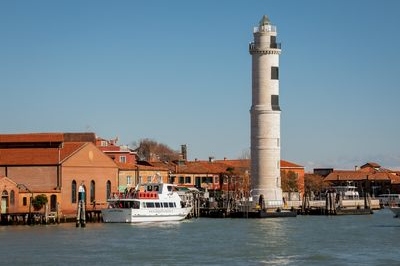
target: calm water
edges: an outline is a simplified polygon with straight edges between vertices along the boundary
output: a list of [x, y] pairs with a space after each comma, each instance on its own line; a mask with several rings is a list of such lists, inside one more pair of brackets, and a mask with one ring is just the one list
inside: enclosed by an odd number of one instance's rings
[[261, 219], [216, 219], [204, 218], [187, 220], [179, 223], [129, 224], [87, 224], [87, 228], [75, 228], [75, 223], [43, 226], [0, 226], [0, 265], [27, 265], [374, 265], [400, 265], [400, 219], [395, 219], [389, 210], [380, 210], [371, 215], [326, 217], [328, 216], [299, 216], [295, 218]]

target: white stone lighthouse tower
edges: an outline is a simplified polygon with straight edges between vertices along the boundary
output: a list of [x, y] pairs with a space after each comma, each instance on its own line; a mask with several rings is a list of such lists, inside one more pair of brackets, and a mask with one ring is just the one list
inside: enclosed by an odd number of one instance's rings
[[262, 208], [271, 209], [276, 209], [282, 206], [283, 201], [282, 196], [280, 169], [280, 115], [281, 111], [279, 105], [279, 58], [281, 51], [280, 43], [275, 42], [277, 34], [276, 27], [272, 25], [268, 17], [264, 15], [259, 24], [253, 31], [254, 40], [249, 46], [249, 51], [252, 57], [252, 104], [250, 112], [251, 116], [251, 194], [255, 203], [260, 204]]

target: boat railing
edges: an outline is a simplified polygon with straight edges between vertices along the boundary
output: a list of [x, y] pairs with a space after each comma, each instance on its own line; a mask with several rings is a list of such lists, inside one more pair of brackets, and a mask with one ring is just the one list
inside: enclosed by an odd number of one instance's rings
[[141, 199], [158, 199], [158, 193], [154, 191], [146, 191], [144, 192], [140, 191], [135, 194], [136, 198]]

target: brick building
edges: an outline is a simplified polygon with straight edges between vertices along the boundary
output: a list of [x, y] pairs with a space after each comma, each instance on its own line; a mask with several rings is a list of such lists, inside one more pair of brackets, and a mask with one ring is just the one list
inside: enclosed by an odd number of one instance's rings
[[[350, 183], [356, 187], [360, 195], [364, 195], [364, 192], [368, 192], [371, 196], [378, 196], [379, 194], [392, 193], [400, 193], [400, 175], [398, 171], [394, 171], [383, 167], [377, 163], [373, 162], [368, 162], [360, 167], [353, 170], [339, 170], [329, 169], [329, 170], [323, 180], [328, 182], [334, 186], [342, 186], [346, 185]], [[318, 169], [317, 173], [322, 172], [323, 169]]]
[[85, 187], [87, 204], [106, 201], [111, 192], [117, 190], [118, 167], [109, 157], [95, 146], [95, 133], [32, 133], [28, 134], [0, 134], [0, 169], [1, 213], [9, 213], [28, 212], [31, 208], [30, 199], [40, 194], [47, 195], [49, 211], [57, 211], [63, 215], [70, 216], [76, 214], [78, 189], [81, 184]]

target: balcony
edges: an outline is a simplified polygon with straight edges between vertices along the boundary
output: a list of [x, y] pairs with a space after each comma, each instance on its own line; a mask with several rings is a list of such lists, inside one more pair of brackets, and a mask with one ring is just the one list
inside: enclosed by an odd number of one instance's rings
[[254, 27], [253, 29], [253, 33], [260, 32], [276, 32], [276, 26], [270, 25], [265, 25], [258, 27]]

